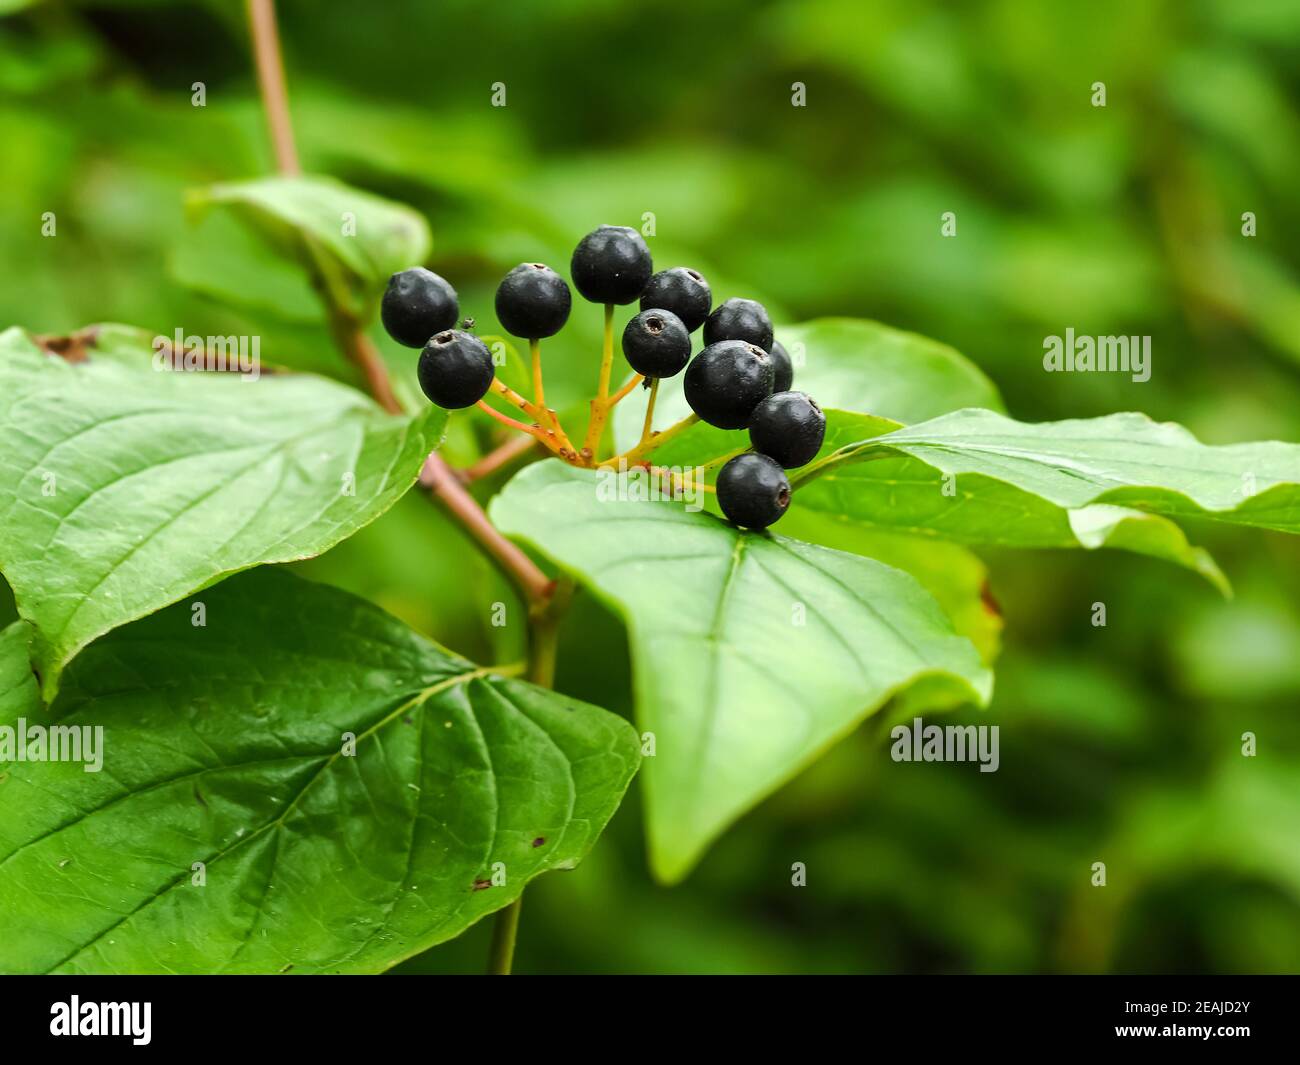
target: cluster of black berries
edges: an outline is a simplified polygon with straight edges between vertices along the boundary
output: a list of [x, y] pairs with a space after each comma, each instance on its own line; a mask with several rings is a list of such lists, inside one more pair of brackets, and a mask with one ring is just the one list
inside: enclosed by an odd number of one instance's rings
[[[584, 236], [573, 253], [569, 272], [580, 294], [591, 303], [623, 306], [639, 300], [640, 311], [625, 325], [621, 347], [632, 370], [648, 379], [671, 378], [686, 369], [683, 393], [698, 418], [722, 429], [748, 428], [753, 450], [730, 459], [719, 473], [716, 486], [719, 506], [735, 525], [764, 529], [782, 516], [790, 503], [791, 489], [784, 470], [807, 464], [822, 446], [826, 417], [809, 395], [791, 390], [794, 369], [786, 349], [776, 340], [766, 308], [754, 300], [733, 298], [713, 309], [711, 288], [701, 273], [683, 266], [653, 273], [651, 253], [642, 237], [631, 228], [606, 225]], [[489, 351], [477, 337], [454, 328], [459, 312], [455, 290], [440, 276], [418, 267], [393, 275], [382, 301], [382, 320], [391, 337], [404, 345], [422, 348], [418, 377], [427, 396], [440, 407], [457, 408], [475, 405], [490, 389], [495, 374]], [[497, 317], [509, 334], [532, 341], [555, 335], [566, 323], [573, 303], [568, 284], [549, 266], [527, 262], [512, 269], [501, 282], [494, 297]], [[704, 348], [692, 360], [690, 334], [703, 327]]]

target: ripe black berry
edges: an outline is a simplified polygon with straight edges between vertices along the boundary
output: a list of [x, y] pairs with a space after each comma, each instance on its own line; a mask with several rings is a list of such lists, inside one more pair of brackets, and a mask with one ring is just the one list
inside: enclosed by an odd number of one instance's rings
[[660, 309], [671, 311], [682, 321], [688, 332], [693, 332], [700, 327], [708, 316], [712, 303], [711, 289], [704, 277], [695, 270], [683, 267], [677, 267], [656, 273], [650, 279], [641, 295], [640, 306], [641, 310]]
[[419, 357], [418, 376], [422, 390], [433, 403], [446, 409], [458, 409], [474, 405], [487, 393], [495, 376], [491, 353], [479, 338], [461, 331], [445, 330], [430, 338]]
[[500, 283], [495, 296], [496, 315], [503, 328], [512, 335], [531, 340], [553, 336], [566, 324], [571, 308], [571, 295], [568, 284], [552, 269], [541, 263], [524, 263], [512, 269]]
[[695, 414], [708, 423], [723, 429], [736, 429], [746, 426], [755, 407], [772, 392], [772, 363], [766, 351], [744, 341], [729, 340], [710, 345], [698, 354], [687, 369], [684, 380], [685, 397]]
[[724, 465], [717, 478], [716, 489], [718, 504], [727, 518], [735, 524], [749, 529], [760, 530], [772, 525], [784, 514], [790, 504], [791, 492], [789, 481], [780, 466], [769, 457], [753, 453], [746, 453], [733, 458]]
[[651, 254], [645, 242], [636, 230], [626, 227], [603, 225], [587, 235], [579, 242], [572, 256], [570, 273], [575, 286], [584, 298], [595, 303], [624, 305], [637, 300], [650, 278], [653, 269]]
[[655, 308], [642, 311], [628, 322], [622, 337], [622, 349], [633, 371], [650, 378], [670, 378], [681, 372], [689, 360], [691, 343], [687, 329], [678, 316], [670, 311]]
[[774, 339], [769, 353], [773, 361], [774, 371], [773, 394], [789, 391], [793, 383], [793, 367], [791, 359], [787, 351], [779, 341]]
[[422, 267], [415, 267], [392, 275], [381, 302], [381, 320], [388, 334], [397, 342], [407, 347], [422, 348], [433, 335], [454, 327], [459, 317], [458, 299], [455, 290], [444, 278]]
[[704, 325], [704, 339], [706, 346], [725, 340], [740, 340], [755, 345], [768, 353], [771, 349], [774, 337], [772, 324], [765, 308], [754, 300], [735, 298], [728, 300], [715, 309], [708, 317]]
[[811, 461], [821, 447], [825, 436], [826, 420], [824, 414], [812, 398], [801, 392], [785, 391], [772, 395], [760, 402], [754, 410], [749, 423], [750, 442], [756, 451], [769, 457], [787, 470], [801, 466]]

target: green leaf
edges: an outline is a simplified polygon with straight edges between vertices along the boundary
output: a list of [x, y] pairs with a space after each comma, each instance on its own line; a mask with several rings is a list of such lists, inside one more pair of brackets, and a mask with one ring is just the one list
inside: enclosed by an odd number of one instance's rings
[[[0, 967], [5, 972], [375, 973], [449, 938], [515, 899], [533, 876], [579, 862], [616, 809], [639, 760], [637, 735], [617, 716], [525, 683], [494, 676], [421, 637], [362, 599], [273, 570], [257, 570], [203, 592], [206, 626], [193, 626], [190, 604], [178, 605], [109, 635], [89, 648], [68, 670], [62, 692], [40, 724], [103, 729], [100, 773], [72, 761], [13, 761], [0, 767]], [[0, 637], [0, 679], [22, 670], [22, 638], [11, 628]]]
[[228, 212], [213, 212], [189, 229], [170, 251], [168, 258], [169, 275], [178, 283], [221, 302], [250, 308], [260, 314], [287, 321], [313, 324], [321, 321], [321, 304], [306, 275], [297, 263], [275, 253], [266, 242]]
[[778, 330], [778, 336], [795, 361], [794, 388], [808, 392], [822, 406], [862, 412], [908, 424], [929, 419], [962, 407], [1003, 408], [997, 388], [977, 366], [954, 349], [932, 339], [867, 320], [830, 317]]
[[[750, 443], [747, 432], [722, 430], [703, 422], [698, 422], [651, 453], [647, 458], [657, 466], [682, 469], [702, 465], [739, 449], [749, 449]], [[827, 420], [825, 440], [813, 462], [827, 458], [842, 448], [856, 444], [866, 439], [891, 432], [901, 427], [899, 422], [889, 419], [830, 408], [823, 408]], [[706, 480], [712, 482], [721, 466], [715, 466], [706, 471]]]
[[985, 663], [992, 664], [999, 654], [1003, 619], [989, 585], [988, 567], [976, 554], [961, 545], [895, 533], [795, 504], [782, 519], [779, 528], [782, 534], [840, 550], [864, 555], [912, 574], [939, 603], [959, 634], [971, 639]]
[[[829, 318], [777, 329], [777, 338], [786, 346], [795, 364], [793, 388], [809, 393], [824, 410], [834, 409], [903, 424], [926, 420], [963, 407], [1003, 408], [996, 387], [974, 364], [949, 346], [868, 320]], [[728, 432], [705, 425], [695, 427], [672, 444], [673, 451], [663, 465], [684, 465], [683, 455], [693, 464], [749, 444], [744, 431]], [[661, 383], [656, 406], [655, 428], [661, 430], [690, 413], [679, 377]], [[632, 446], [640, 437], [646, 401], [629, 397], [615, 411], [616, 438], [620, 452]]]
[[[709, 514], [688, 512], [678, 503], [610, 499], [610, 478], [546, 460], [520, 472], [492, 503], [492, 516], [502, 530], [526, 540], [598, 593], [628, 624], [639, 725], [655, 735], [656, 753], [646, 764], [647, 814], [652, 865], [659, 878], [672, 882], [684, 877], [713, 839], [746, 810], [798, 772], [894, 695], [921, 679], [935, 681], [937, 690], [982, 703], [990, 696], [991, 678], [970, 642], [954, 633], [942, 610], [912, 577], [879, 562], [777, 536], [741, 532]], [[629, 483], [647, 483], [634, 473]]]
[[0, 725], [10, 723], [20, 715], [37, 711], [40, 706], [39, 688], [29, 660], [32, 631], [29, 625], [18, 620], [0, 631]]
[[[897, 535], [842, 514], [800, 505], [788, 512], [781, 521], [780, 533], [805, 541], [871, 557], [912, 574], [936, 597], [960, 634], [970, 638], [988, 664], [997, 657], [1003, 620], [989, 593], [987, 568], [972, 552], [958, 545], [915, 536]], [[652, 459], [657, 466], [686, 470], [748, 445], [747, 434], [724, 431], [700, 422], [653, 453]], [[826, 408], [827, 431], [818, 459], [829, 457], [842, 448], [900, 428], [898, 421]], [[720, 463], [705, 470], [704, 483], [715, 482]], [[704, 504], [710, 513], [720, 514], [714, 496], [706, 495]]]
[[391, 417], [351, 388], [313, 376], [264, 374], [254, 381], [233, 373], [197, 373], [155, 369], [147, 334], [121, 327], [102, 327], [83, 361], [69, 361], [43, 352], [16, 328], [0, 334], [0, 526], [0, 568], [13, 590], [20, 614], [35, 626], [34, 657], [47, 698], [54, 696], [63, 666], [92, 639], [232, 573], [260, 563], [292, 561], [320, 554], [381, 514], [409, 489], [442, 433], [446, 413], [431, 406], [414, 418]]
[[228, 206], [283, 253], [326, 274], [327, 283], [342, 281], [347, 287], [354, 311], [359, 311], [362, 298], [377, 291], [393, 273], [424, 261], [431, 249], [431, 236], [425, 219], [413, 209], [322, 176], [288, 177], [274, 176], [240, 182], [222, 183], [189, 194], [188, 208], [197, 215], [213, 206]]
[[1102, 418], [1030, 425], [988, 411], [965, 410], [847, 447], [807, 467], [795, 480], [799, 504], [873, 524], [965, 542], [1025, 547], [1115, 546], [1176, 561], [1226, 588], [1223, 576], [1205, 552], [1188, 544], [1182, 531], [1167, 518], [1197, 517], [1292, 532], [1300, 531], [1300, 445], [1272, 442], [1207, 447], [1178, 425], [1154, 422], [1140, 414], [1117, 414]]

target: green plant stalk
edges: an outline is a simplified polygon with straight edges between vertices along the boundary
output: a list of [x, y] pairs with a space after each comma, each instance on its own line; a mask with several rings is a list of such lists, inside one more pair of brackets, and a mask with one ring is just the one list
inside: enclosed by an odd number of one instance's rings
[[494, 918], [493, 935], [489, 955], [488, 975], [510, 975], [511, 971], [523, 898], [522, 893], [518, 898], [497, 913]]
[[[560, 624], [574, 593], [574, 582], [566, 577], [556, 581], [553, 592], [546, 601], [530, 612], [529, 620], [530, 648], [526, 679], [540, 687], [553, 688], [554, 682]], [[495, 915], [488, 970], [488, 975], [509, 975], [511, 971], [523, 894]]]
[[561, 577], [555, 581], [551, 593], [546, 600], [530, 611], [530, 647], [528, 668], [525, 679], [541, 687], [552, 688], [554, 683], [560, 624], [572, 599], [575, 585], [572, 579]]

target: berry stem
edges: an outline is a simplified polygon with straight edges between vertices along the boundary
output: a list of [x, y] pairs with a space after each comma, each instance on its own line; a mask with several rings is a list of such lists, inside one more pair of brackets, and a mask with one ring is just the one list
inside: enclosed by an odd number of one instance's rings
[[626, 383], [606, 401], [606, 412], [611, 409], [620, 402], [635, 389], [641, 385], [645, 380], [642, 375], [638, 374]]
[[545, 405], [543, 375], [540, 352], [540, 340], [535, 338], [530, 340], [530, 349], [535, 397], [534, 404], [539, 421], [544, 427], [549, 426], [555, 433], [563, 448], [577, 455], [576, 451], [563, 428], [555, 411]]
[[715, 487], [693, 479], [689, 480], [678, 473], [666, 467], [651, 466], [648, 471], [661, 478], [667, 477], [674, 495], [679, 490], [689, 486], [694, 487], [701, 491], [712, 493], [716, 493]]
[[[497, 412], [480, 401], [479, 406], [504, 424], [535, 436], [560, 457], [569, 462], [569, 454], [576, 455], [576, 451], [554, 412], [529, 401], [495, 377], [490, 388], [512, 405], [530, 415], [537, 425], [531, 427], [512, 419], [499, 417]], [[540, 430], [541, 436], [533, 430]]]
[[523, 457], [535, 447], [535, 440], [521, 436], [513, 436], [474, 464], [458, 472], [458, 476], [463, 484], [468, 484], [487, 476]]
[[546, 423], [545, 411], [536, 404], [528, 400], [503, 383], [500, 379], [494, 377], [491, 387], [492, 391], [503, 397], [507, 402], [530, 415], [539, 425]]
[[661, 432], [653, 434], [650, 439], [639, 444], [626, 452], [606, 460], [601, 465], [616, 464], [621, 458], [629, 465], [635, 464], [643, 457], [687, 430], [701, 420], [697, 414], [691, 414]]
[[602, 401], [607, 399], [613, 358], [613, 320], [615, 304], [606, 304], [604, 308], [604, 325], [602, 355], [602, 360], [599, 380], [598, 397]]
[[541, 410], [546, 410], [540, 352], [540, 341], [536, 339], [530, 339], [530, 348], [534, 389], [534, 402]]
[[637, 446], [643, 445], [651, 438], [654, 411], [660, 379], [655, 377], [651, 381], [647, 406], [641, 436]]
[[698, 468], [702, 470], [706, 470], [721, 466], [733, 458], [750, 450], [750, 446], [744, 446], [714, 458], [705, 463], [701, 464]]
[[560, 455], [562, 448], [552, 431], [536, 425], [528, 425], [510, 417], [494, 409], [483, 400], [479, 400], [476, 405], [487, 414], [506, 426], [519, 432], [527, 434], [542, 443], [556, 454]]
[[583, 457], [589, 465], [594, 459], [599, 446], [609, 411], [609, 385], [613, 360], [613, 328], [614, 304], [604, 304], [604, 327], [602, 355], [597, 394], [590, 404], [590, 416], [583, 448]]

